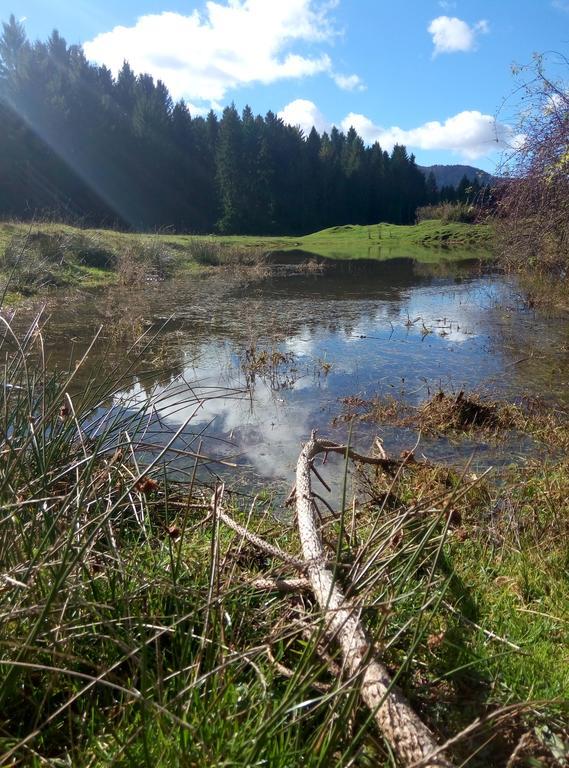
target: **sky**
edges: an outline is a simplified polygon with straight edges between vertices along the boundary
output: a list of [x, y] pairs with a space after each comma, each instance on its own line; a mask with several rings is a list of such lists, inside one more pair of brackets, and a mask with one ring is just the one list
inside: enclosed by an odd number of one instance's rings
[[7, 20], [11, 12], [22, 22], [30, 39], [45, 39], [55, 28], [71, 43], [82, 44], [88, 58], [117, 72], [126, 58], [136, 72], [147, 72], [164, 81], [175, 99], [184, 98], [195, 115], [233, 103], [241, 110], [246, 104], [263, 116], [269, 109], [308, 132], [313, 124], [321, 132], [335, 125], [346, 131], [353, 125], [367, 144], [378, 140], [389, 151], [395, 143], [405, 144], [420, 164], [467, 163], [494, 172], [506, 152], [520, 139], [516, 131], [513, 65], [528, 64], [535, 52], [569, 52], [569, 0], [209, 0], [0, 0], [0, 20]]

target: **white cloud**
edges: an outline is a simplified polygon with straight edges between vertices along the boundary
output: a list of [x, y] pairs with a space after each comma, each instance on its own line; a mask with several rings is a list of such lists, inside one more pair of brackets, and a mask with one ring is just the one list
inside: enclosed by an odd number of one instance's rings
[[[406, 129], [395, 126], [386, 128], [376, 124], [368, 117], [362, 114], [350, 113], [339, 123], [339, 127], [346, 133], [352, 125], [367, 144], [379, 142], [383, 149], [390, 151], [395, 144], [402, 144], [411, 149], [450, 151], [467, 160], [472, 160], [489, 155], [497, 150], [518, 146], [523, 137], [516, 135], [509, 125], [497, 122], [493, 116], [473, 110], [459, 113], [443, 121], [430, 121], [416, 128]], [[301, 127], [306, 135], [314, 125], [318, 132], [329, 131], [332, 125], [313, 102], [305, 99], [298, 99], [285, 106], [278, 116], [289, 124]]]
[[307, 136], [310, 132], [313, 126], [320, 133], [329, 130], [331, 126], [324, 116], [313, 102], [305, 99], [298, 99], [286, 105], [278, 114], [278, 117], [282, 119], [287, 124], [300, 127]]
[[366, 87], [359, 76], [355, 74], [350, 75], [333, 74], [332, 77], [337, 86], [343, 90], [350, 91], [362, 91], [366, 90]]
[[367, 143], [378, 141], [384, 149], [390, 149], [396, 144], [403, 144], [408, 147], [425, 150], [440, 150], [453, 152], [469, 160], [474, 160], [512, 145], [516, 138], [510, 126], [497, 122], [493, 116], [473, 110], [459, 113], [443, 121], [430, 121], [416, 128], [406, 130], [396, 126], [388, 128], [384, 128], [375, 124], [365, 115], [350, 113], [340, 124], [345, 131], [352, 125]]
[[[337, 4], [336, 0], [229, 0], [217, 1], [209, 0], [203, 14], [196, 10], [188, 15], [170, 12], [140, 17], [133, 27], [118, 26], [83, 45], [88, 59], [108, 65], [115, 74], [126, 59], [137, 73], [147, 72], [164, 81], [175, 98], [183, 96], [191, 100], [211, 102], [223, 100], [230, 89], [255, 83], [269, 84], [281, 79], [294, 79], [326, 73], [342, 87], [358, 88], [361, 84], [357, 75], [345, 76], [335, 74], [330, 56], [313, 47], [333, 40], [335, 33], [331, 11]], [[302, 44], [311, 44], [311, 53], [291, 49]]]
[[557, 9], [565, 12], [569, 13], [569, 0], [552, 0], [552, 6]]
[[432, 35], [435, 56], [441, 53], [464, 52], [475, 50], [478, 35], [489, 33], [489, 25], [486, 20], [482, 20], [471, 26], [466, 22], [456, 17], [440, 16], [431, 21], [427, 31]]

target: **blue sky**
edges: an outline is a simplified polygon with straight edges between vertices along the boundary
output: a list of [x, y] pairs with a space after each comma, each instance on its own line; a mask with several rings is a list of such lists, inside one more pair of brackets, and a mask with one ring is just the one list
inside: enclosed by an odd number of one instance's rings
[[369, 143], [377, 139], [388, 150], [396, 140], [407, 145], [421, 164], [467, 162], [493, 171], [504, 147], [515, 142], [513, 109], [501, 104], [515, 87], [511, 65], [527, 63], [534, 52], [555, 51], [567, 53], [569, 38], [569, 0], [311, 0], [93, 0], [0, 0], [0, 18], [6, 19], [12, 11], [23, 22], [31, 39], [44, 38], [56, 27], [69, 43], [82, 43], [89, 58], [116, 70], [126, 57], [137, 71], [147, 71], [164, 80], [176, 98], [184, 97], [195, 114], [233, 102], [240, 108], [249, 103], [255, 113], [278, 112], [288, 121], [308, 129], [313, 122], [320, 131], [334, 124], [347, 129], [352, 123]]

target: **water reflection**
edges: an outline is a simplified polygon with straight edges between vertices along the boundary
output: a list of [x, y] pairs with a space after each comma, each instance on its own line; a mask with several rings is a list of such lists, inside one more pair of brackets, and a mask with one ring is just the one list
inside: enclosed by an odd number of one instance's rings
[[[300, 445], [315, 427], [329, 434], [331, 421], [342, 409], [338, 399], [353, 394], [366, 398], [389, 392], [417, 404], [436, 389], [482, 388], [511, 397], [528, 390], [562, 398], [562, 391], [548, 383], [517, 358], [526, 347], [527, 324], [541, 328], [540, 371], [546, 370], [548, 342], [559, 345], [560, 328], [553, 335], [546, 321], [529, 315], [516, 298], [512, 285], [501, 276], [483, 274], [471, 265], [429, 269], [400, 258], [372, 270], [360, 267], [322, 275], [262, 276], [221, 273], [125, 291], [120, 289], [54, 297], [49, 304], [48, 350], [52, 364], [62, 366], [83, 354], [97, 326], [104, 325], [104, 332], [76, 386], [82, 386], [89, 377], [107, 378], [113, 369], [130, 367], [114, 406], [129, 407], [151, 400], [154, 410], [145, 429], [156, 443], [164, 442], [168, 433], [186, 423], [175, 444], [181, 451], [200, 442], [208, 455], [231, 458], [261, 482], [290, 480]], [[512, 450], [526, 450], [526, 446], [508, 446], [500, 451], [489, 445], [462, 445], [459, 450], [447, 440], [432, 439], [422, 443], [423, 452], [460, 463], [475, 446], [478, 465], [510, 460]], [[275, 378], [262, 369], [252, 377], [243, 365], [251, 348], [271, 355], [278, 351], [287, 362]], [[380, 429], [391, 451], [409, 447], [416, 437], [406, 430]], [[354, 438], [364, 450], [372, 443], [372, 430], [360, 424]], [[133, 338], [140, 329], [147, 333], [142, 343], [133, 347]], [[346, 426], [336, 428], [335, 437], [344, 440]], [[189, 468], [191, 461], [177, 458], [180, 469]]]

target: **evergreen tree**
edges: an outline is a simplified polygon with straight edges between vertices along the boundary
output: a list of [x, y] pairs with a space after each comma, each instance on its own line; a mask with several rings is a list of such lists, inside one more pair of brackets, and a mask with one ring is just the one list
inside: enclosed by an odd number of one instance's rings
[[219, 232], [241, 234], [246, 217], [245, 206], [245, 179], [243, 159], [243, 136], [241, 120], [234, 104], [224, 109], [220, 123], [216, 156], [217, 178], [220, 200], [220, 217], [218, 221]]
[[[29, 43], [22, 25], [11, 15], [0, 37], [0, 215], [26, 218], [47, 213], [68, 220], [141, 229], [172, 227], [179, 231], [201, 232], [299, 234], [339, 224], [414, 221], [416, 207], [438, 196], [433, 175], [426, 180], [405, 148], [397, 145], [389, 155], [377, 143], [367, 148], [353, 127], [345, 134], [337, 128], [321, 135], [313, 128], [307, 137], [269, 111], [263, 119], [246, 106], [241, 117], [233, 104], [225, 109], [220, 120], [212, 110], [206, 117], [192, 117], [184, 101], [174, 104], [165, 85], [146, 74], [137, 75], [125, 61], [115, 79], [108, 68], [88, 63], [80, 47], [69, 45], [55, 30], [46, 42]], [[440, 199], [470, 199], [480, 191], [478, 183], [461, 183], [459, 190], [442, 188]]]
[[435, 176], [432, 170], [428, 174], [426, 181], [426, 185], [425, 192], [426, 202], [430, 205], [435, 205], [439, 200], [439, 192]]

